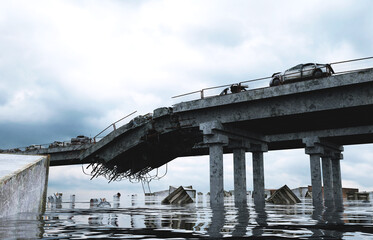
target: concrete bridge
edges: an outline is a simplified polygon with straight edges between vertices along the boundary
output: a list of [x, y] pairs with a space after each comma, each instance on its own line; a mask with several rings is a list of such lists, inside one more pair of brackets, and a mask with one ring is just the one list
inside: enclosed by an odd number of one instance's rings
[[[234, 176], [235, 202], [246, 203], [246, 193], [245, 152], [253, 152], [253, 170], [254, 200], [255, 204], [264, 204], [264, 182], [263, 153], [273, 150], [303, 148], [310, 157], [310, 163], [313, 203], [316, 207], [322, 205], [325, 197], [325, 204], [342, 207], [342, 194], [340, 162], [344, 145], [373, 143], [373, 68], [360, 71], [273, 87], [269, 87], [175, 104], [172, 108], [161, 108], [154, 110], [152, 115], [138, 117], [114, 131], [95, 144], [85, 145], [78, 148], [41, 149], [34, 153], [51, 154], [51, 165], [83, 163], [98, 163], [114, 172], [113, 177], [120, 174], [128, 175], [141, 175], [179, 157], [185, 156], [210, 155], [210, 197], [211, 205], [219, 206], [223, 204], [223, 153], [234, 153]], [[324, 186], [324, 197], [321, 191]]]

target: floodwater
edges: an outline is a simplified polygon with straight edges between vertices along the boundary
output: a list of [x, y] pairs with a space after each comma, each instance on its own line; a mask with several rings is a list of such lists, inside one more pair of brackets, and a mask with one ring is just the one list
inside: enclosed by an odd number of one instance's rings
[[245, 237], [253, 239], [373, 239], [373, 206], [371, 202], [353, 201], [345, 202], [343, 213], [329, 210], [314, 211], [310, 199], [302, 199], [302, 203], [289, 206], [268, 204], [264, 207], [256, 207], [249, 196], [247, 206], [235, 206], [233, 197], [225, 198], [224, 208], [216, 209], [210, 209], [208, 196], [199, 197], [195, 203], [184, 205], [162, 205], [159, 198], [133, 195], [121, 196], [120, 201], [109, 201], [112, 207], [100, 208], [90, 206], [89, 199], [81, 200], [77, 197], [75, 203], [63, 200], [62, 204], [48, 204], [45, 213], [40, 216], [22, 214], [8, 218], [0, 219], [0, 239], [131, 239], [187, 239]]

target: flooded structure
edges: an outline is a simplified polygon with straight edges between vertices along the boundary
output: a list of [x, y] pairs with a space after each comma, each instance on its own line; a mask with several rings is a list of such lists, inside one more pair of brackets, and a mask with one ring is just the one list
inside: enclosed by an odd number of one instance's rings
[[0, 218], [7, 217], [21, 213], [43, 213], [45, 206], [48, 179], [49, 161], [48, 156], [30, 156], [6, 154], [0, 154]]
[[193, 203], [194, 201], [188, 192], [183, 188], [185, 187], [180, 186], [180, 187], [174, 190], [163, 200], [162, 199], [162, 204], [182, 204]]
[[275, 191], [268, 199], [267, 202], [275, 204], [280, 204], [291, 205], [302, 202], [300, 200], [287, 185], [284, 185], [284, 186]]

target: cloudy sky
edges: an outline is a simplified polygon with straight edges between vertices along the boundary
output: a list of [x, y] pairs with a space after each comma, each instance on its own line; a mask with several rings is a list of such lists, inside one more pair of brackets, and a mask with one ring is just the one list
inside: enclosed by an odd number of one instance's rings
[[[182, 0], [156, 1], [83, 0], [79, 1], [19, 0], [10, 1], [0, 0], [0, 148], [4, 149], [69, 139], [78, 135], [94, 136], [111, 123], [136, 110], [140, 116], [159, 108], [198, 97], [172, 99], [173, 96], [207, 87], [233, 83], [260, 77], [265, 77], [303, 62], [329, 62], [373, 56], [373, 31], [372, 1], [317, 1], [248, 1], [231, 0], [207, 1], [186, 1]], [[265, 182], [267, 188], [276, 188], [286, 184], [293, 187], [310, 185], [309, 162], [303, 150], [269, 152], [265, 154]], [[125, 182], [107, 184], [106, 179], [92, 179], [82, 173], [82, 166], [51, 167], [49, 182], [50, 191], [101, 191], [142, 192], [142, 185]], [[153, 181], [150, 186], [153, 191], [165, 189], [170, 185], [192, 185], [200, 191], [207, 192], [209, 184], [208, 174], [208, 156], [177, 159], [167, 165], [167, 174], [161, 181]], [[357, 187], [363, 190], [373, 190], [372, 177], [373, 167], [370, 161], [373, 157], [372, 145], [345, 147], [342, 169], [343, 185], [347, 187]], [[225, 189], [233, 189], [232, 155], [225, 155]], [[247, 153], [248, 188], [252, 189], [251, 156]], [[340, 70], [366, 66], [370, 62], [335, 66]], [[254, 86], [267, 86], [268, 82], [261, 82]], [[166, 171], [165, 165], [158, 172]]]

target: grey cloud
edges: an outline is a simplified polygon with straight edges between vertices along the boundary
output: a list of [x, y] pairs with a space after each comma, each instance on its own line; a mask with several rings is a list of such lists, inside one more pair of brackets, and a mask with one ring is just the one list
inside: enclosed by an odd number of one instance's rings
[[215, 23], [211, 26], [194, 26], [194, 28], [191, 28], [185, 32], [185, 36], [187, 40], [191, 45], [195, 46], [204, 47], [208, 46], [211, 47], [215, 45], [218, 47], [236, 47], [243, 43], [245, 39], [244, 31], [242, 31], [243, 26], [238, 23], [231, 22], [233, 23]]
[[80, 114], [73, 114], [65, 112], [66, 116], [61, 115], [58, 119], [52, 120], [48, 123], [44, 124], [36, 123], [29, 124], [25, 123], [2, 123], [0, 126], [0, 149], [6, 149], [18, 147], [25, 147], [34, 144], [46, 144], [55, 141], [65, 141], [70, 140], [70, 138], [81, 134], [90, 136], [90, 135], [98, 133], [99, 129], [96, 129], [81, 120]]

